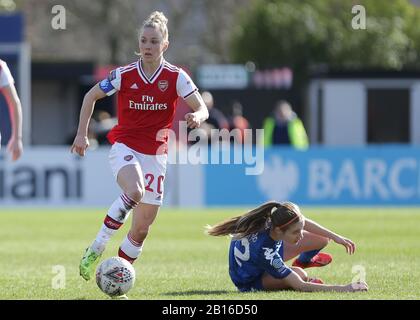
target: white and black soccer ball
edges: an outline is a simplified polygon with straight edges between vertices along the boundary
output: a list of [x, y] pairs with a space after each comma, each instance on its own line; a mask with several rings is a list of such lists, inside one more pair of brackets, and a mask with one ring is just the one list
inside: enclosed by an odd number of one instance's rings
[[122, 258], [118, 257], [111, 257], [111, 258], [104, 260], [98, 267], [96, 271], [96, 282], [99, 288], [106, 294], [112, 297], [126, 294], [133, 286], [135, 282], [135, 271], [132, 265], [126, 260]]

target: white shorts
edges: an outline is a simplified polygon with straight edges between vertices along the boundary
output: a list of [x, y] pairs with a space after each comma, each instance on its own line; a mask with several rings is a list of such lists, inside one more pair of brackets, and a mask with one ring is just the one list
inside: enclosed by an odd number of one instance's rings
[[164, 182], [166, 170], [167, 158], [167, 154], [157, 155], [150, 155], [139, 153], [125, 145], [126, 144], [116, 142], [112, 146], [109, 155], [109, 159], [112, 171], [116, 180], [120, 169], [127, 165], [138, 165], [143, 174], [145, 189], [145, 193], [140, 202], [155, 205], [162, 205], [163, 200]]

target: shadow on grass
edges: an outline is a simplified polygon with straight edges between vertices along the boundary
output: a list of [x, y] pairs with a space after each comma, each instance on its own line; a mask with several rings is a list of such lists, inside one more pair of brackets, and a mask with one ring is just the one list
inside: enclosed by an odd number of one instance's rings
[[168, 292], [163, 295], [172, 296], [179, 296], [198, 295], [219, 295], [223, 294], [236, 293], [236, 291], [217, 290], [213, 291], [203, 290], [190, 290], [192, 291], [173, 292]]

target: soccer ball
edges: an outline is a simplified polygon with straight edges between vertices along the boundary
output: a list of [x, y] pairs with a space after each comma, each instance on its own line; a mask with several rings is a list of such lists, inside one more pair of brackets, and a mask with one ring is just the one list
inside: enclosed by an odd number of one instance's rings
[[122, 258], [118, 257], [111, 257], [111, 258], [104, 260], [98, 267], [96, 271], [96, 282], [99, 288], [106, 294], [112, 297], [116, 296], [120, 296], [125, 294], [133, 287], [135, 280], [135, 271], [132, 265], [126, 260]]

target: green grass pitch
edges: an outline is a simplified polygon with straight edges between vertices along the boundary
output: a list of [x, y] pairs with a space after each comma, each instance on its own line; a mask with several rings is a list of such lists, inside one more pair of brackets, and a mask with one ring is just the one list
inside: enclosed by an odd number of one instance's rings
[[[229, 237], [216, 238], [204, 235], [204, 226], [242, 213], [247, 209], [229, 208], [221, 209], [187, 210], [163, 208], [153, 226], [145, 245], [142, 256], [135, 264], [137, 279], [134, 287], [129, 293], [130, 299], [221, 299], [260, 300], [279, 299], [420, 299], [420, 208], [309, 208], [303, 207], [303, 214], [338, 233], [355, 241], [357, 246], [355, 256], [346, 255], [345, 248], [331, 242], [325, 251], [334, 255], [333, 263], [325, 267], [308, 269], [309, 274], [323, 279], [326, 284], [349, 284], [357, 274], [351, 272], [353, 267], [359, 265], [365, 269], [370, 291], [361, 293], [326, 293], [274, 292], [238, 293], [231, 282], [228, 273], [228, 261], [227, 257]], [[78, 263], [85, 249], [95, 237], [104, 217], [105, 209], [49, 209], [44, 210], [18, 209], [1, 209], [0, 254], [0, 299], [110, 299], [97, 288], [95, 281], [85, 282], [78, 274]], [[118, 247], [129, 228], [129, 222], [113, 237], [104, 254], [104, 258], [116, 255]], [[65, 271], [65, 282], [58, 281], [63, 274], [56, 270]]]

